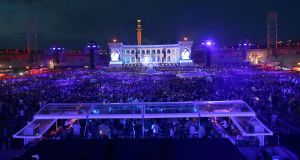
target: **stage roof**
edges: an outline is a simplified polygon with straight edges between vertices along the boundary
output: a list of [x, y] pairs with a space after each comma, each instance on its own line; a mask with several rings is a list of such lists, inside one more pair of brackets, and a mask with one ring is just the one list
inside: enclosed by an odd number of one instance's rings
[[111, 103], [107, 104], [99, 103], [51, 103], [46, 105], [34, 116], [34, 120], [14, 135], [13, 138], [41, 138], [44, 133], [59, 119], [141, 119], [164, 118], [189, 118], [212, 117], [230, 117], [233, 122], [242, 133], [243, 136], [255, 136], [272, 135], [273, 133], [255, 117], [255, 113], [248, 104], [241, 100], [233, 100], [229, 101], [203, 101], [181, 102], [150, 102], [128, 103]]
[[28, 124], [18, 132], [12, 136], [14, 137], [12, 138], [29, 138], [33, 139], [37, 138], [41, 138], [48, 130], [56, 121], [57, 120], [51, 119], [36, 119], [34, 120]]
[[216, 117], [255, 116], [255, 112], [243, 101], [239, 100], [235, 100], [231, 101], [204, 101], [182, 102], [150, 102], [128, 103], [112, 103], [108, 104], [96, 103], [51, 103], [44, 106], [34, 117], [34, 119], [68, 119], [72, 118], [81, 119], [109, 119], [136, 118], [140, 119], [145, 118], [164, 118], [197, 117]]

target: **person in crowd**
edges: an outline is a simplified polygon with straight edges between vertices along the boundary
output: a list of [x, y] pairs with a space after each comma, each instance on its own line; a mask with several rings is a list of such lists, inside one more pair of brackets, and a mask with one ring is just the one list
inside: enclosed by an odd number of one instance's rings
[[81, 127], [78, 121], [73, 125], [73, 135], [77, 137], [79, 137], [81, 132]]
[[194, 124], [191, 124], [189, 127], [189, 138], [195, 138], [195, 137], [197, 133], [197, 132], [196, 128]]
[[152, 131], [152, 135], [153, 137], [157, 137], [159, 133], [160, 128], [158, 124], [156, 123], [158, 122], [154, 122], [152, 126], [151, 127]]
[[220, 121], [220, 124], [223, 128], [227, 130], [229, 128], [229, 124], [228, 124], [227, 120], [224, 119], [221, 123]]
[[274, 128], [276, 128], [277, 120], [278, 117], [277, 116], [274, 112], [271, 116], [271, 120], [272, 128], [276, 129]]

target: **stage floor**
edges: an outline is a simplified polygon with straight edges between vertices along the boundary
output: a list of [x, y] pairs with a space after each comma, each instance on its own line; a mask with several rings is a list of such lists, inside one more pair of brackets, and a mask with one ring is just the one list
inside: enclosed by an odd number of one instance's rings
[[108, 159], [117, 160], [121, 159], [140, 160], [181, 160], [185, 159], [190, 160], [194, 159], [225, 160], [241, 160], [246, 159], [242, 154], [229, 140], [221, 138], [208, 139], [204, 138], [205, 139], [184, 139], [180, 140], [162, 139], [146, 139], [142, 140], [132, 139], [104, 140], [81, 140], [59, 141], [43, 141], [33, 147], [20, 158], [28, 159], [35, 154], [39, 154], [40, 158], [45, 160], [62, 159], [87, 159], [91, 160], [95, 159]]

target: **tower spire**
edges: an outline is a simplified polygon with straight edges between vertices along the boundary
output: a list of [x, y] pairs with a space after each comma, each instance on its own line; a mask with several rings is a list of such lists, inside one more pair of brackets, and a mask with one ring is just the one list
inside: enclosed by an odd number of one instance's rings
[[137, 30], [136, 28], [137, 32], [137, 44], [140, 45], [141, 45], [142, 41], [142, 31], [141, 20], [137, 20]]

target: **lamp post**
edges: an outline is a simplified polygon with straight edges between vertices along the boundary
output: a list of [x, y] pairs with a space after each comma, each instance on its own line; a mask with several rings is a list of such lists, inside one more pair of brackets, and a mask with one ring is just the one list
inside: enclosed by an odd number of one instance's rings
[[55, 64], [60, 64], [60, 62], [59, 55], [63, 52], [64, 48], [62, 46], [58, 45], [52, 45], [54, 46], [50, 47], [50, 53], [52, 54], [54, 61]]
[[246, 41], [243, 42], [239, 44], [239, 48], [243, 50], [242, 55], [243, 60], [245, 61], [247, 58], [248, 52], [248, 48], [249, 50], [252, 45], [250, 42]]
[[97, 51], [100, 47], [95, 41], [91, 41], [86, 45], [86, 49], [87, 48], [89, 52], [90, 66], [91, 69], [95, 69], [95, 55], [96, 49]]
[[203, 46], [206, 53], [206, 66], [208, 66], [208, 68], [211, 64], [211, 50], [212, 48], [215, 44], [216, 43], [210, 40], [206, 40], [205, 42], [202, 42], [202, 46]]

